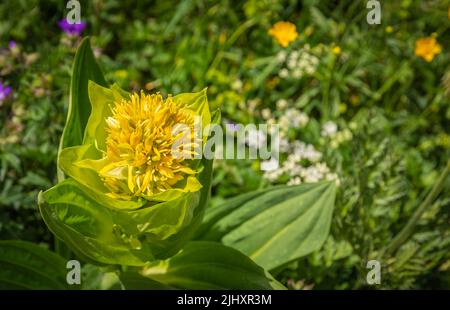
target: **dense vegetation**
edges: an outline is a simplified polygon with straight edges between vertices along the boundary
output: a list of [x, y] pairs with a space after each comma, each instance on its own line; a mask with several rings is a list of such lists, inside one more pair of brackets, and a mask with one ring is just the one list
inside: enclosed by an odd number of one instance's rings
[[[366, 289], [366, 261], [382, 257], [383, 270], [380, 288], [450, 288], [450, 181], [438, 177], [447, 170], [450, 151], [450, 14], [448, 1], [382, 1], [381, 25], [368, 25], [366, 1], [273, 0], [221, 1], [188, 0], [146, 1], [81, 1], [81, 16], [87, 25], [81, 34], [90, 36], [95, 55], [108, 80], [129, 91], [141, 89], [164, 94], [197, 91], [207, 87], [210, 106], [221, 106], [223, 126], [232, 123], [279, 123], [282, 134], [281, 166], [278, 170], [264, 173], [260, 168], [261, 162], [246, 160], [220, 160], [215, 162], [211, 205], [216, 205], [235, 195], [279, 184], [295, 184], [335, 179], [339, 184], [330, 235], [321, 249], [277, 271], [275, 277], [292, 289]], [[0, 83], [11, 90], [0, 102], [0, 239], [19, 239], [40, 243], [54, 249], [54, 238], [45, 226], [37, 208], [37, 193], [56, 184], [56, 158], [60, 136], [66, 119], [72, 61], [81, 37], [65, 33], [57, 24], [67, 13], [64, 1], [31, 1], [5, 1], [0, 4]], [[299, 36], [286, 47], [281, 46], [268, 31], [278, 20], [294, 23]], [[434, 38], [435, 53], [427, 58], [418, 49], [423, 38]], [[441, 185], [440, 195], [427, 200], [427, 196], [436, 185]], [[395, 239], [408, 223], [415, 224], [413, 229]], [[413, 217], [420, 206], [424, 206], [423, 213]]]

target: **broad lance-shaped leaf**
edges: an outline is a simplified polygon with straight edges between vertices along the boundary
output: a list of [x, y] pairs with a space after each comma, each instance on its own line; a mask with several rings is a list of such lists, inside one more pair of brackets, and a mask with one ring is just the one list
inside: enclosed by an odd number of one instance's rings
[[328, 236], [334, 204], [336, 187], [335, 182], [321, 182], [294, 186], [280, 186], [239, 196], [223, 204], [206, 210], [204, 221], [197, 233], [196, 239], [217, 241], [241, 251], [267, 270], [272, 270], [285, 264], [308, 254], [320, 248]]
[[162, 261], [156, 261], [148, 264], [139, 271], [140, 275], [131, 271], [126, 272], [120, 276], [122, 282], [126, 289], [157, 289], [162, 287], [167, 288], [184, 289], [285, 289], [284, 286], [272, 278], [272, 276], [246, 256], [236, 250], [215, 242], [196, 241], [190, 243], [177, 254], [169, 259]]
[[0, 289], [67, 289], [66, 274], [68, 270], [66, 268], [66, 262], [63, 258], [52, 252], [44, 248], [32, 243], [23, 241], [11, 241], [0, 241]]
[[[72, 76], [70, 88], [70, 95], [68, 112], [66, 124], [64, 128], [60, 143], [60, 150], [67, 147], [81, 145], [83, 140], [84, 132], [91, 110], [91, 105], [88, 96], [88, 81], [91, 80], [102, 86], [107, 86], [105, 79], [95, 59], [90, 45], [89, 38], [85, 38], [80, 44], [77, 50], [74, 61], [72, 72]], [[63, 177], [62, 171], [58, 171], [58, 176], [61, 180]]]

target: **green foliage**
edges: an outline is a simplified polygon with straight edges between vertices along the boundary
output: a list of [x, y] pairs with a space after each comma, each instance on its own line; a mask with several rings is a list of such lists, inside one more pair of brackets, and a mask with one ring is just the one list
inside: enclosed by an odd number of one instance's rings
[[214, 242], [196, 241], [190, 243], [176, 255], [164, 261], [158, 261], [152, 262], [145, 266], [139, 273], [145, 279], [140, 279], [138, 275], [127, 273], [120, 277], [122, 282], [126, 288], [142, 289], [166, 287], [180, 289], [261, 289], [265, 290], [270, 289], [283, 289], [283, 286], [275, 280], [267, 273], [250, 259], [238, 251]]
[[[155, 1], [150, 7], [145, 1], [96, 0], [82, 2], [82, 18], [88, 25], [83, 35], [90, 35], [94, 54], [101, 63], [108, 81], [114, 81], [128, 91], [140, 89], [165, 94], [207, 88], [211, 106], [222, 106], [223, 123], [266, 123], [262, 110], [268, 109], [277, 117], [287, 114], [276, 107], [280, 99], [287, 99], [288, 107], [308, 114], [309, 122], [305, 128], [291, 128], [287, 135], [290, 142], [299, 140], [314, 146], [322, 155], [321, 161], [340, 177], [330, 235], [320, 249], [292, 263], [275, 276], [282, 282], [304, 283], [291, 288], [308, 287], [334, 289], [365, 288], [366, 261], [373, 258], [402, 230], [437, 179], [449, 157], [450, 82], [448, 1], [382, 1], [382, 25], [367, 25], [365, 1], [282, 0], [210, 1]], [[19, 239], [48, 244], [52, 249], [54, 236], [47, 229], [36, 206], [36, 195], [57, 182], [55, 162], [68, 108], [73, 61], [80, 39], [63, 34], [56, 24], [67, 14], [65, 3], [57, 0], [30, 0], [26, 1], [3, 1], [0, 5], [0, 80], [13, 88], [13, 95], [0, 103], [0, 239]], [[447, 181], [441, 194], [419, 220], [413, 235], [396, 252], [383, 259], [382, 285], [373, 288], [449, 288], [449, 201], [450, 185]], [[216, 161], [212, 189], [212, 209], [236, 195], [266, 188], [270, 185], [254, 161]], [[308, 44], [311, 50], [307, 53], [318, 58], [316, 71], [297, 77], [280, 78], [281, 70], [288, 67], [291, 52], [303, 53]], [[266, 32], [279, 19], [296, 23], [299, 38], [286, 49], [282, 49]], [[442, 46], [442, 51], [430, 64], [414, 55], [415, 40], [433, 35]], [[321, 126], [329, 119], [336, 123], [340, 132], [351, 132], [351, 138], [342, 142], [336, 137], [322, 137]], [[17, 51], [7, 48], [9, 40], [17, 41]], [[288, 58], [280, 63], [277, 57], [282, 50]], [[289, 175], [273, 183], [282, 185], [289, 180]], [[331, 51], [338, 46], [342, 50], [338, 56]], [[198, 226], [202, 216], [193, 216]], [[282, 154], [282, 162], [290, 154]]]
[[[94, 262], [107, 264], [142, 265], [147, 261], [159, 257], [165, 257], [175, 253], [189, 236], [201, 219], [202, 207], [192, 207], [207, 199], [208, 190], [203, 190], [195, 195], [189, 193], [178, 199], [142, 208], [138, 210], [129, 210], [105, 206], [99, 203], [99, 195], [71, 179], [67, 179], [39, 196], [39, 207], [43, 218], [53, 233], [67, 243], [80, 256]], [[205, 169], [204, 173], [211, 174], [211, 170]], [[194, 227], [190, 227], [191, 222]]]
[[65, 260], [45, 248], [29, 242], [19, 241], [0, 241], [0, 263], [1, 267], [0, 272], [0, 289], [45, 289], [50, 290], [67, 289], [66, 278], [66, 264]]
[[267, 270], [272, 270], [280, 267], [287, 263], [300, 258], [320, 248], [328, 235], [334, 203], [336, 186], [334, 182], [328, 182], [286, 187], [274, 187], [267, 190], [254, 192], [242, 195], [232, 199], [223, 204], [207, 209], [204, 221], [197, 234], [197, 239], [217, 241], [241, 251]]
[[[435, 182], [437, 178], [425, 165], [418, 167], [419, 163], [425, 163], [423, 158], [416, 162], [417, 153], [405, 154], [405, 142], [397, 138], [391, 130], [390, 122], [380, 109], [360, 110], [353, 120], [353, 138], [351, 143], [344, 143], [339, 146], [339, 152], [328, 153], [329, 161], [341, 168], [345, 177], [337, 196], [334, 216], [332, 222], [330, 235], [321, 250], [290, 266], [284, 273], [283, 277], [314, 283], [315, 288], [324, 289], [336, 288], [347, 289], [368, 288], [365, 279], [367, 272], [366, 261], [379, 258], [380, 251], [388, 245], [396, 234], [400, 232], [424, 198], [433, 183], [423, 183], [427, 178], [423, 178], [420, 187], [415, 179], [418, 175], [432, 174]], [[432, 203], [429, 209], [419, 222], [410, 240], [404, 244], [408, 251], [402, 249], [382, 259], [382, 288], [416, 288], [426, 284], [438, 288], [448, 275], [447, 266], [448, 257], [441, 254], [447, 251], [448, 219], [448, 190], [450, 185], [447, 181], [440, 199]], [[427, 186], [422, 193], [414, 192], [414, 187], [423, 188]], [[415, 164], [407, 164], [411, 160]]]

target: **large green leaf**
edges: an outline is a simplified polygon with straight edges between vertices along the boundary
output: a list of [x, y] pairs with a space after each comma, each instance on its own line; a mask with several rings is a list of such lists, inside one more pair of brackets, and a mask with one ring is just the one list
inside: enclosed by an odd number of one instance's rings
[[44, 248], [32, 243], [21, 241], [0, 241], [0, 289], [67, 289], [68, 287], [66, 280], [66, 263], [63, 258]]
[[179, 198], [166, 202], [144, 206], [138, 209], [118, 208], [118, 202], [110, 201], [72, 179], [66, 179], [50, 189], [39, 194], [39, 206], [43, 219], [51, 231], [81, 257], [95, 263], [140, 266], [155, 258], [164, 259], [176, 253], [186, 243], [191, 239], [195, 230], [201, 223], [210, 192], [210, 182], [212, 170], [212, 161], [204, 160], [204, 168], [199, 177], [204, 187], [198, 192], [185, 194]]
[[120, 280], [123, 286], [127, 290], [173, 290], [177, 288], [171, 286], [151, 279], [147, 277], [145, 277], [138, 273], [138, 270], [133, 269], [120, 273]]
[[154, 256], [164, 256], [164, 251], [169, 250], [164, 240], [181, 230], [192, 217], [193, 210], [197, 204], [199, 198], [190, 193], [170, 203], [162, 203], [137, 210], [121, 210], [101, 205], [96, 198], [95, 194], [72, 179], [67, 179], [45, 192], [39, 194], [39, 205], [42, 216], [47, 225], [53, 233], [67, 243], [78, 255], [95, 262], [110, 264], [137, 265], [143, 265], [146, 261], [154, 259]]
[[272, 270], [285, 264], [308, 254], [321, 247], [329, 232], [335, 197], [336, 186], [334, 182], [321, 182], [319, 183], [276, 187], [261, 191], [245, 194], [232, 199], [224, 204], [207, 209], [204, 221], [196, 235], [196, 239], [217, 241], [241, 251], [267, 270]]
[[[107, 86], [105, 79], [95, 59], [90, 45], [89, 38], [85, 38], [80, 44], [76, 53], [73, 66], [70, 90], [70, 95], [68, 113], [66, 122], [60, 142], [60, 150], [67, 147], [81, 145], [83, 140], [85, 128], [91, 112], [91, 106], [88, 95], [88, 81], [91, 80], [102, 86]], [[62, 172], [58, 171], [59, 177], [62, 178]]]
[[257, 265], [250, 259], [238, 251], [215, 242], [196, 241], [190, 243], [177, 254], [166, 260], [153, 262], [145, 266], [140, 272], [141, 278], [137, 275], [130, 275], [130, 272], [126, 273], [121, 276], [121, 280], [126, 288], [153, 289], [163, 285], [170, 288], [183, 289], [285, 289], [282, 285], [272, 278], [270, 274], [264, 271], [264, 269]]

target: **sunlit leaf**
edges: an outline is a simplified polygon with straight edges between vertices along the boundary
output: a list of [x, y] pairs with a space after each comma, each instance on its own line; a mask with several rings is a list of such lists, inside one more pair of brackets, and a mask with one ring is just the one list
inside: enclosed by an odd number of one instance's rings
[[[257, 265], [250, 259], [238, 251], [215, 242], [210, 242], [198, 241], [196, 242], [191, 242], [176, 255], [166, 260], [153, 262], [145, 266], [140, 272], [141, 276], [173, 288], [182, 289], [285, 289], [282, 285], [275, 280], [262, 268]], [[154, 282], [145, 283], [145, 281], [138, 281], [139, 277], [134, 275], [131, 287], [145, 289], [147, 284], [147, 289], [153, 289], [155, 284]], [[131, 280], [125, 278], [122, 281], [127, 288], [131, 286], [127, 283]], [[142, 285], [136, 286], [137, 281]]]
[[329, 232], [334, 203], [336, 186], [333, 181], [295, 186], [283, 186], [239, 196], [221, 205], [207, 209], [204, 222], [198, 232], [197, 239], [219, 241], [226, 245], [239, 250], [250, 257], [257, 263], [268, 270], [272, 270], [289, 262], [304, 256], [321, 247]]

